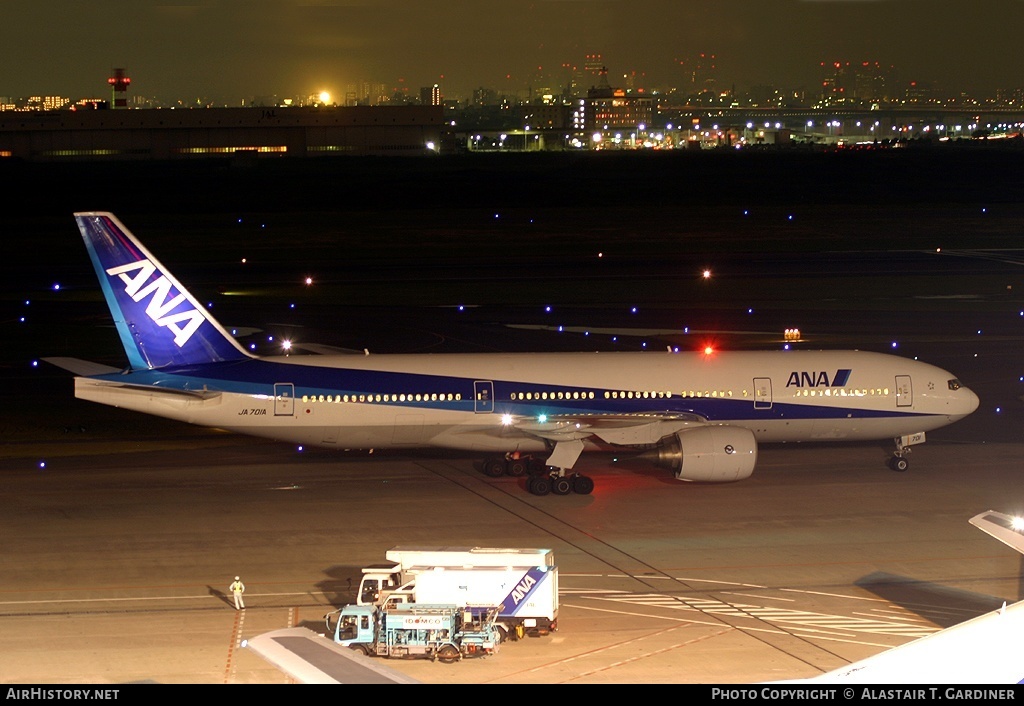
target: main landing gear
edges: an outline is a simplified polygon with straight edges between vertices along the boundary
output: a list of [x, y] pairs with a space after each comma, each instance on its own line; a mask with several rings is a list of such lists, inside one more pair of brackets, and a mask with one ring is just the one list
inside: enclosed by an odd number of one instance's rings
[[557, 469], [549, 474], [532, 476], [527, 480], [527, 489], [531, 494], [542, 496], [551, 493], [558, 495], [567, 495], [574, 492], [578, 494], [586, 495], [592, 493], [594, 486], [594, 481], [589, 477], [581, 474], [559, 475], [562, 469]]
[[527, 474], [536, 475], [546, 472], [543, 461], [530, 456], [512, 456], [503, 457], [493, 457], [485, 459], [483, 463], [483, 471], [485, 475], [496, 478], [505, 475], [519, 477]]
[[593, 480], [587, 476], [571, 472], [567, 475], [565, 470], [546, 466], [543, 460], [528, 456], [493, 457], [485, 459], [482, 467], [485, 475], [495, 478], [505, 475], [518, 476], [528, 475], [527, 488], [530, 493], [539, 496], [550, 494], [563, 495], [574, 493], [585, 495], [592, 493], [594, 486]]

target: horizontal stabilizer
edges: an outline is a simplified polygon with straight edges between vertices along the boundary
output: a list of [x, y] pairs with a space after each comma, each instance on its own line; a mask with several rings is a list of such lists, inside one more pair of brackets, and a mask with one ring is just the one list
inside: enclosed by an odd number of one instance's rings
[[75, 379], [76, 396], [85, 399], [95, 399], [89, 395], [89, 391], [109, 392], [116, 391], [123, 391], [127, 394], [141, 393], [152, 399], [162, 398], [169, 399], [211, 400], [222, 396], [222, 392], [203, 389], [194, 390], [190, 389], [181, 389], [152, 385], [103, 380], [80, 378]]
[[312, 684], [414, 684], [419, 682], [385, 665], [378, 663], [350, 648], [344, 647], [306, 628], [286, 628], [265, 633], [245, 641], [243, 645], [276, 667], [301, 683]]
[[80, 376], [89, 376], [119, 373], [120, 369], [80, 359], [69, 357], [45, 357], [44, 361]]
[[364, 350], [358, 350], [314, 343], [296, 343], [292, 342], [291, 350], [305, 351], [313, 354], [322, 355], [337, 355], [341, 354], [352, 355], [365, 355]]

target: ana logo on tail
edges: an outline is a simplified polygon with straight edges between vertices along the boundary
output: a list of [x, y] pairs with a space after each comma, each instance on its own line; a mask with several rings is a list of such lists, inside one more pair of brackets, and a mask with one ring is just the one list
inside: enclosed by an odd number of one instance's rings
[[171, 282], [162, 274], [155, 280], [147, 284], [152, 275], [157, 272], [156, 268], [147, 258], [136, 262], [107, 269], [107, 275], [118, 276], [126, 286], [124, 290], [136, 303], [151, 295], [151, 299], [146, 307], [146, 313], [157, 325], [167, 328], [175, 334], [174, 341], [179, 348], [185, 344], [205, 320], [203, 314], [195, 308], [171, 314], [174, 309], [187, 300], [185, 294], [179, 293], [168, 301], [172, 286]]

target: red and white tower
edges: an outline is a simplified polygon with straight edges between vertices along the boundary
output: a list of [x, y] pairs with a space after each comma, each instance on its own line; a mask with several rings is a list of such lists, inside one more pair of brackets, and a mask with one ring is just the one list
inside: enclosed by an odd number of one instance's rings
[[130, 79], [125, 73], [124, 68], [114, 68], [112, 77], [108, 78], [108, 82], [112, 87], [112, 107], [116, 109], [127, 108], [127, 88], [130, 83]]

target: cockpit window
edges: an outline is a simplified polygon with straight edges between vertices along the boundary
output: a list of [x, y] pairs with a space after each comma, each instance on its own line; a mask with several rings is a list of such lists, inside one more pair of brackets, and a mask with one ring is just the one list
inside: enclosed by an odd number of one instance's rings
[[950, 379], [948, 382], [948, 386], [950, 390], [958, 390], [962, 386], [961, 382], [957, 379]]

